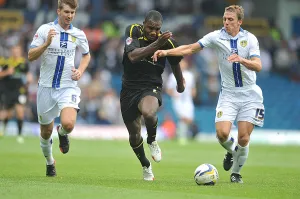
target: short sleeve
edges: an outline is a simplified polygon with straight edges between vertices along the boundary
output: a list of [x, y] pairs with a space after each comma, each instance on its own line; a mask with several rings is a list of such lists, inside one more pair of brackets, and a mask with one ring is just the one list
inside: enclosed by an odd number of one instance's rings
[[250, 34], [249, 37], [249, 55], [250, 59], [252, 57], [260, 57], [260, 54], [259, 43], [256, 37], [252, 34]]
[[[167, 56], [168, 61], [170, 64], [171, 65], [175, 65], [179, 64], [183, 57], [181, 56]], [[168, 47], [166, 48], [170, 49], [178, 47], [178, 46], [177, 42], [173, 39], [172, 38], [168, 40]]]
[[81, 32], [81, 36], [79, 38], [78, 46], [83, 55], [85, 55], [89, 53], [89, 46], [87, 38], [84, 32], [82, 30]]
[[199, 40], [198, 41], [198, 42], [202, 48], [207, 47], [213, 47], [215, 42], [216, 37], [217, 39], [217, 34], [216, 36], [217, 32], [215, 31], [210, 33], [209, 33], [204, 36], [204, 37]]
[[141, 48], [140, 47], [139, 37], [141, 37], [141, 33], [139, 28], [137, 27], [140, 25], [134, 24], [129, 26], [128, 26], [125, 31], [125, 39], [126, 37], [125, 43], [125, 47], [124, 49], [125, 53], [131, 52], [132, 51], [137, 48]]
[[47, 25], [42, 25], [42, 27], [41, 25], [35, 34], [31, 43], [30, 48], [34, 48], [40, 46], [45, 43], [48, 33], [47, 30], [50, 28], [47, 28]]

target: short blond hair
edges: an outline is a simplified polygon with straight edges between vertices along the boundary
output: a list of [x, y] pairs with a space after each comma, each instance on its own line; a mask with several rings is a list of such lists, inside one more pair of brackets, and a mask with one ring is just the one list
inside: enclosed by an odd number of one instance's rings
[[236, 5], [231, 5], [225, 8], [225, 12], [232, 12], [236, 13], [238, 20], [243, 20], [244, 18], [244, 10], [242, 6]]
[[69, 8], [76, 9], [78, 8], [78, 4], [77, 0], [58, 0], [58, 8], [61, 9], [63, 8], [63, 4], [69, 5], [71, 7]]

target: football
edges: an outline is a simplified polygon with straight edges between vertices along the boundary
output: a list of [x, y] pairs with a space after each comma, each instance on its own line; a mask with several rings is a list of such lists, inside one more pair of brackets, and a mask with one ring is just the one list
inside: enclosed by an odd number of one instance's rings
[[215, 185], [217, 182], [219, 178], [219, 175], [217, 170], [213, 165], [206, 163], [205, 164], [201, 164], [201, 165], [197, 167], [194, 173], [194, 178], [195, 182], [199, 185]]

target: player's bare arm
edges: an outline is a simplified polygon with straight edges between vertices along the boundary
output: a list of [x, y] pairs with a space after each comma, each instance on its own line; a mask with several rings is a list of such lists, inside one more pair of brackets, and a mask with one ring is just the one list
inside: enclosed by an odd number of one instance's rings
[[154, 54], [152, 58], [155, 63], [159, 57], [172, 56], [181, 56], [190, 55], [200, 51], [202, 48], [198, 42], [192, 44], [179, 46], [179, 47], [167, 50], [157, 50]]
[[77, 81], [79, 80], [86, 69], [90, 61], [90, 55], [89, 53], [87, 54], [82, 56], [82, 58], [79, 66], [78, 69], [74, 68], [72, 70], [72, 80]]
[[228, 61], [233, 63], [234, 62], [238, 62], [243, 65], [250, 70], [258, 72], [262, 69], [261, 59], [257, 57], [252, 57], [250, 60], [248, 59], [243, 58], [236, 54], [232, 54], [232, 55], [228, 57]]
[[0, 72], [0, 79], [7, 76], [12, 75], [14, 72], [14, 68], [12, 67], [7, 68], [9, 69]]
[[180, 93], [184, 92], [185, 88], [185, 79], [183, 78], [182, 71], [179, 64], [175, 65], [171, 65], [172, 71], [174, 75], [177, 82], [177, 92]]
[[149, 45], [145, 47], [139, 48], [134, 49], [133, 51], [128, 53], [128, 58], [129, 58], [132, 63], [133, 61], [133, 63], [141, 60], [151, 55], [157, 50], [161, 47], [171, 38], [172, 34], [170, 31], [166, 31], [160, 35], [156, 41]]
[[54, 36], [57, 34], [55, 30], [54, 29], [50, 29], [50, 31], [48, 33], [47, 39], [45, 43], [40, 46], [33, 48], [30, 49], [28, 53], [28, 59], [29, 61], [33, 61], [39, 58], [44, 52], [51, 43]]

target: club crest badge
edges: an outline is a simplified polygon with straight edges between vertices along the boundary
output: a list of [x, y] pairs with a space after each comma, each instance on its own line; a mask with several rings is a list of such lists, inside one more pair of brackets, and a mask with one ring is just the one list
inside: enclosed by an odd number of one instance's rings
[[223, 113], [222, 111], [218, 111], [217, 114], [218, 119], [219, 118], [222, 117]]
[[246, 47], [247, 45], [247, 41], [246, 40], [242, 40], [240, 43], [240, 44], [242, 47]]
[[74, 44], [76, 41], [76, 37], [72, 36], [71, 35], [71, 39]]

